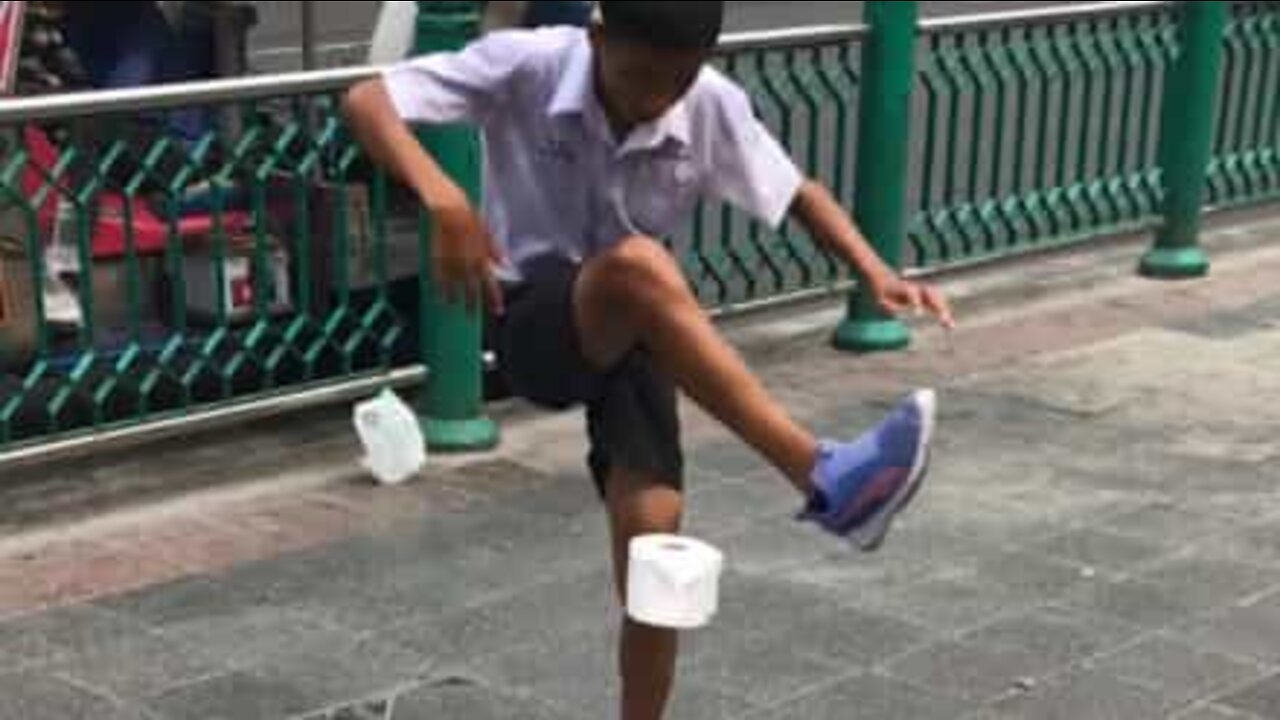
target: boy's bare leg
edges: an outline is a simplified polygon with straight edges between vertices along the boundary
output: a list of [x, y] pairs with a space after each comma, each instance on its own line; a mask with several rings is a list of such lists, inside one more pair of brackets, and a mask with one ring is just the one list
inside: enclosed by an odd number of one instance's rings
[[584, 355], [598, 367], [611, 367], [639, 344], [649, 349], [660, 368], [674, 379], [679, 388], [782, 471], [806, 498], [813, 493], [811, 475], [817, 454], [817, 441], [785, 412], [719, 334], [698, 303], [676, 263], [662, 245], [647, 237], [632, 237], [586, 262], [575, 288], [575, 316]]
[[[632, 538], [650, 534], [673, 534], [679, 532], [682, 510], [682, 498], [679, 491], [638, 473], [615, 469], [607, 481], [607, 504], [613, 540], [615, 578], [621, 601], [625, 605], [630, 543]], [[622, 680], [622, 720], [661, 720], [670, 697], [675, 677], [678, 636], [676, 632], [640, 625], [628, 619], [624, 620], [619, 651], [620, 672]]]

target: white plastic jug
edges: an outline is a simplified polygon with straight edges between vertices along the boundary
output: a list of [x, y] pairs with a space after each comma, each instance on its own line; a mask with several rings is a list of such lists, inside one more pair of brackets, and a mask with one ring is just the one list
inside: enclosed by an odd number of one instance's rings
[[356, 429], [366, 454], [361, 462], [381, 484], [390, 485], [403, 483], [419, 473], [426, 464], [426, 444], [416, 414], [389, 388], [371, 400], [356, 406], [354, 415]]
[[417, 2], [398, 0], [389, 0], [381, 4], [370, 47], [368, 58], [369, 64], [378, 65], [397, 63], [406, 59], [411, 53], [417, 18]]

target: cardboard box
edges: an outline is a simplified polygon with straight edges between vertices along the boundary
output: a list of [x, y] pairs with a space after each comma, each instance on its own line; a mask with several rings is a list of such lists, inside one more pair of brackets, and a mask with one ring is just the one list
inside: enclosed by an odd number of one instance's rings
[[[255, 237], [238, 236], [230, 239], [221, 261], [223, 270], [220, 278], [218, 270], [219, 257], [211, 243], [202, 243], [186, 251], [183, 262], [186, 306], [193, 319], [205, 321], [217, 321], [224, 316], [234, 323], [253, 319], [256, 309], [256, 293], [260, 284], [256, 277]], [[266, 300], [269, 314], [286, 314], [292, 310], [288, 257], [280, 243], [275, 238], [269, 238], [266, 259], [268, 276], [260, 285], [270, 294]], [[219, 293], [219, 280], [223, 287]]]
[[0, 237], [0, 368], [15, 368], [27, 364], [34, 356], [37, 345], [37, 322], [30, 263], [19, 241]]
[[[306, 253], [309, 260], [309, 278], [298, 280], [309, 282], [314, 311], [323, 312], [330, 310], [341, 280], [345, 280], [349, 289], [356, 292], [377, 287], [380, 283], [377, 260], [378, 242], [369, 186], [359, 183], [340, 185], [322, 182], [308, 185], [306, 208], [301, 208], [295, 198], [295, 188], [283, 181], [274, 189], [271, 218], [273, 231], [292, 245], [295, 255]], [[417, 277], [420, 257], [417, 217], [387, 219], [386, 253], [388, 282]]]

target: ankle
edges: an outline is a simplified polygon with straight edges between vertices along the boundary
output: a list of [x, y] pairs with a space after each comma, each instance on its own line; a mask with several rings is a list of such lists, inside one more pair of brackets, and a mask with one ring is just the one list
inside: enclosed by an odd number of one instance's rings
[[822, 494], [821, 471], [826, 443], [812, 440], [806, 444], [804, 452], [798, 454], [796, 462], [788, 476], [792, 484], [806, 500], [810, 500]]

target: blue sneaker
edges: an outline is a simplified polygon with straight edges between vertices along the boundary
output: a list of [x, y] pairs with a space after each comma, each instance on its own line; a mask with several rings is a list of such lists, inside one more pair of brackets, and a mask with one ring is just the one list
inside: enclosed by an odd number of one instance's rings
[[928, 471], [930, 446], [936, 422], [936, 394], [929, 389], [915, 393], [898, 406], [880, 425], [854, 442], [846, 444], [825, 443], [821, 445], [814, 477], [817, 492], [801, 516], [802, 520], [813, 521], [832, 534], [848, 539], [863, 552], [878, 550], [888, 533], [894, 517], [910, 504], [924, 481]]

